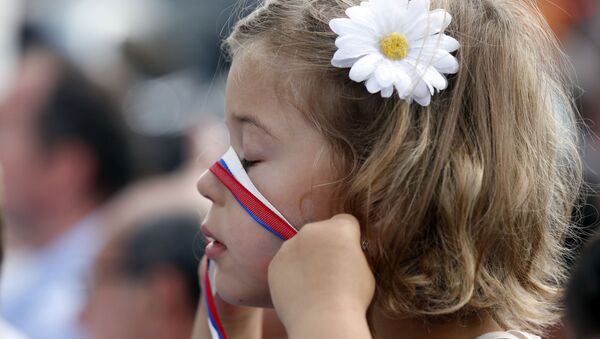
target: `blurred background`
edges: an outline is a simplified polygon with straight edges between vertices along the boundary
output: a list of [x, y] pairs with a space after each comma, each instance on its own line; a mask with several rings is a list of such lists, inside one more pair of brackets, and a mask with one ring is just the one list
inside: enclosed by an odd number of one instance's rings
[[252, 2], [193, 0], [0, 0], [0, 139], [2, 238], [3, 255], [0, 273], [0, 338], [33, 338], [56, 339], [83, 338], [189, 338], [199, 295], [197, 266], [204, 247], [198, 227], [207, 204], [196, 191], [195, 184], [198, 176], [224, 152], [229, 141], [223, 124], [224, 82], [228, 65], [219, 46], [235, 19], [252, 9]]
[[[224, 85], [228, 64], [219, 45], [237, 19], [252, 10], [258, 0], [0, 0], [0, 202], [2, 247], [0, 270], [0, 338], [64, 339], [77, 338], [189, 338], [199, 292], [195, 268], [204, 248], [197, 226], [208, 205], [195, 191], [196, 178], [227, 149], [227, 133], [223, 124]], [[593, 190], [600, 181], [600, 60], [600, 2], [596, 0], [540, 0], [538, 4], [572, 60], [580, 88], [574, 88], [581, 114], [586, 176], [590, 188], [582, 192], [582, 206], [574, 218], [578, 233], [566, 240], [577, 254], [568, 260], [585, 283], [572, 282], [582, 292], [568, 298], [573, 322], [582, 328], [600, 320], [599, 260], [579, 263], [580, 252], [593, 259], [598, 212], [598, 199]], [[554, 328], [554, 338], [567, 338], [574, 325]], [[281, 330], [273, 326], [275, 337]]]

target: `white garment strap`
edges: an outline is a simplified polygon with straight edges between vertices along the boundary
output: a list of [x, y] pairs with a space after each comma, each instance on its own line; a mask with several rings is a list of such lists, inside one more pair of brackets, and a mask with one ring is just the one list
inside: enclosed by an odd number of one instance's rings
[[492, 332], [479, 336], [474, 339], [541, 339], [541, 337], [534, 335], [522, 331], [510, 330], [512, 331], [503, 332], [497, 331], [499, 332]]

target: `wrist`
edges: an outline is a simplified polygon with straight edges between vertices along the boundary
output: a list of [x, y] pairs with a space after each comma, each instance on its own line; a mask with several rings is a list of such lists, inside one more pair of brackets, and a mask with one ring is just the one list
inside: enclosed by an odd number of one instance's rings
[[229, 338], [262, 338], [262, 324], [263, 314], [262, 309], [244, 307], [243, 310], [239, 310], [234, 314], [230, 314], [225, 318], [221, 318], [222, 323]]
[[360, 339], [371, 338], [365, 311], [358, 308], [346, 307], [341, 307], [332, 305], [311, 310], [307, 310], [293, 319], [289, 320], [284, 324], [288, 333], [290, 339], [321, 338], [335, 338]]

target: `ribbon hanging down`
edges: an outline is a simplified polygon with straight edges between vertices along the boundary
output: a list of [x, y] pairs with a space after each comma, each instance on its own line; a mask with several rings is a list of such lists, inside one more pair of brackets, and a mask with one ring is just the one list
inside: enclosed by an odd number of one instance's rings
[[[234, 149], [231, 146], [221, 159], [211, 166], [210, 170], [232, 194], [245, 211], [259, 224], [267, 230], [283, 240], [286, 240], [292, 237], [298, 232], [272, 204], [259, 192], [250, 179]], [[226, 339], [227, 336], [217, 312], [214, 299], [216, 292], [214, 287], [215, 266], [208, 261], [205, 276], [204, 292], [207, 303], [208, 317], [208, 323], [211, 333], [213, 339]]]

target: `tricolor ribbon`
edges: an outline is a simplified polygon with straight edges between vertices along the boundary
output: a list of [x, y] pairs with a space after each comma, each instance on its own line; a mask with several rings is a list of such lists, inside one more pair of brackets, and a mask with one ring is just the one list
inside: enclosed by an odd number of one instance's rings
[[[250, 179], [234, 149], [231, 146], [221, 159], [211, 166], [210, 170], [234, 196], [238, 202], [253, 219], [267, 230], [283, 240], [286, 240], [292, 237], [298, 232], [272, 204], [259, 192]], [[217, 312], [214, 298], [216, 291], [214, 287], [215, 267], [208, 261], [205, 276], [204, 292], [207, 303], [208, 315], [208, 323], [211, 333], [212, 339], [226, 339], [227, 337]]]

